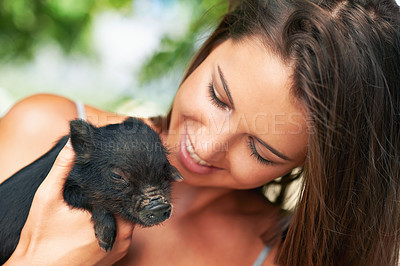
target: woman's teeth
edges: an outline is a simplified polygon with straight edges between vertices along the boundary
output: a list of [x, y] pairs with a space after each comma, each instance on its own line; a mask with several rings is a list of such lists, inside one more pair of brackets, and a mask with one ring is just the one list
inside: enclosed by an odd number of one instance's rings
[[190, 157], [197, 163], [200, 165], [207, 166], [212, 166], [206, 162], [199, 157], [194, 151], [194, 149], [188, 135], [186, 135], [186, 147]]

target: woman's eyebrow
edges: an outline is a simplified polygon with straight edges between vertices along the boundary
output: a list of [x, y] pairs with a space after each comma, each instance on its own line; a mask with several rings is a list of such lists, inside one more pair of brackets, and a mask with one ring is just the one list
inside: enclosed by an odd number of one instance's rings
[[232, 110], [234, 110], [235, 109], [232, 97], [226, 80], [224, 75], [219, 65], [217, 66], [219, 74], [221, 81], [222, 84], [227, 96], [231, 106]]
[[254, 137], [254, 138], [274, 154], [279, 157], [287, 161], [292, 161], [292, 159], [291, 159], [287, 156], [277, 150], [269, 145], [267, 143], [260, 139], [256, 137]]
[[[217, 66], [221, 82], [222, 84], [227, 96], [230, 103], [231, 107], [234, 111], [234, 108], [235, 110], [233, 100], [230, 92], [229, 87], [226, 80], [224, 75], [219, 65]], [[285, 155], [269, 145], [267, 143], [260, 139], [256, 137], [255, 137], [258, 142], [264, 146], [274, 154], [279, 157], [287, 161], [293, 161], [289, 157]]]

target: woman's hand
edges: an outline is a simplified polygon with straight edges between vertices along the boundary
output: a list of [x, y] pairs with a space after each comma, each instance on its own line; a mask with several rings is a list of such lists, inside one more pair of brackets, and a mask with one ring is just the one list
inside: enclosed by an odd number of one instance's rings
[[64, 202], [62, 190], [67, 176], [72, 166], [74, 156], [74, 152], [69, 141], [58, 156], [50, 172], [38, 189], [33, 200], [29, 215], [21, 233], [21, 236], [17, 248], [5, 265], [50, 265], [55, 264], [60, 265], [69, 264], [78, 265], [111, 264], [122, 258], [128, 251], [131, 241], [132, 233], [134, 226], [120, 218], [116, 217], [117, 227], [117, 236], [112, 251], [106, 252], [100, 248], [94, 234], [94, 231], [90, 213], [77, 209], [73, 209]]

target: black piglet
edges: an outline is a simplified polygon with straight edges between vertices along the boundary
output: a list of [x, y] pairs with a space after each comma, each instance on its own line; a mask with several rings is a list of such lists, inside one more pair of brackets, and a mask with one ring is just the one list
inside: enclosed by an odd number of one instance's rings
[[98, 128], [82, 120], [74, 120], [70, 122], [70, 135], [64, 137], [49, 151], [41, 157], [16, 173], [0, 185], [0, 264], [4, 263], [11, 255], [15, 249], [19, 239], [21, 231], [26, 221], [35, 192], [49, 172], [57, 156], [70, 137], [76, 156], [74, 165], [66, 181], [63, 192], [65, 201], [72, 207], [88, 210], [92, 213], [95, 234], [101, 247], [105, 250], [111, 250], [116, 236], [116, 226], [114, 215], [118, 215], [127, 220], [143, 226], [153, 226], [168, 219], [171, 213], [170, 192], [171, 181], [182, 178], [176, 169], [167, 160], [167, 153], [157, 133], [139, 119], [129, 118], [120, 124], [113, 124]]

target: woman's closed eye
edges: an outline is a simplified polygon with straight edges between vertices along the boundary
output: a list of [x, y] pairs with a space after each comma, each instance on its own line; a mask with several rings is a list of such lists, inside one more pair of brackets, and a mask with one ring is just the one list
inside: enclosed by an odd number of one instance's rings
[[[208, 86], [209, 96], [211, 103], [220, 109], [229, 111], [230, 109], [229, 105], [217, 97], [214, 87], [213, 82], [210, 82]], [[257, 161], [263, 165], [269, 165], [273, 164], [273, 162], [264, 158], [258, 153], [254, 143], [254, 138], [250, 137], [248, 139], [248, 146], [251, 152], [250, 156], [256, 158]]]
[[217, 107], [223, 110], [229, 111], [230, 109], [229, 105], [228, 105], [218, 98], [215, 92], [214, 85], [212, 81], [211, 81], [208, 86], [209, 96], [211, 103]]
[[270, 165], [275, 163], [271, 161], [264, 158], [258, 153], [254, 142], [254, 138], [253, 137], [249, 137], [248, 140], [248, 145], [251, 151], [251, 156], [256, 158], [256, 160], [260, 163], [264, 165]]

